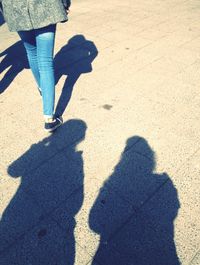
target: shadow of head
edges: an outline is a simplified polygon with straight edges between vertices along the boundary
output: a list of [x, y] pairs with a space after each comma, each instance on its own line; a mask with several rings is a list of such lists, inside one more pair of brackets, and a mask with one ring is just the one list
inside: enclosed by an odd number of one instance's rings
[[71, 156], [75, 156], [73, 155], [81, 152], [76, 151], [76, 148], [79, 143], [84, 140], [87, 127], [84, 121], [76, 119], [74, 119], [66, 122], [55, 132], [41, 141], [35, 144], [31, 145], [28, 151], [24, 153], [24, 154], [11, 164], [9, 166], [7, 171], [10, 176], [15, 178], [20, 176], [24, 177], [24, 176], [40, 166], [46, 161], [50, 159], [58, 153], [65, 150], [66, 155]]
[[86, 45], [87, 47], [87, 44], [92, 43], [92, 42], [86, 39], [84, 35], [80, 34], [78, 34], [69, 39], [66, 45], [61, 48], [62, 52], [63, 51], [67, 50], [72, 49], [81, 45], [81, 46]]
[[92, 41], [88, 40], [84, 37], [85, 36], [80, 34], [74, 36], [70, 39], [69, 40], [66, 45], [62, 47], [58, 53], [56, 55], [54, 59], [57, 79], [59, 79], [58, 75], [59, 76], [62, 74], [68, 75], [70, 73], [87, 73], [92, 71], [92, 62], [97, 55], [98, 53], [97, 49], [95, 45]]
[[84, 35], [80, 34], [78, 34], [69, 39], [68, 43], [69, 47], [72, 46], [72, 47], [80, 45], [86, 42], [87, 40]]
[[[125, 148], [121, 156], [121, 158], [120, 162], [122, 162], [124, 158], [127, 162], [126, 158], [131, 161], [132, 166], [133, 164], [133, 163], [143, 168], [144, 171], [149, 172], [153, 172], [155, 168], [156, 164], [156, 160], [154, 151], [152, 149], [149, 144], [147, 140], [142, 137], [138, 136], [134, 136], [127, 139]], [[143, 160], [145, 158], [146, 158], [146, 162], [145, 164]]]

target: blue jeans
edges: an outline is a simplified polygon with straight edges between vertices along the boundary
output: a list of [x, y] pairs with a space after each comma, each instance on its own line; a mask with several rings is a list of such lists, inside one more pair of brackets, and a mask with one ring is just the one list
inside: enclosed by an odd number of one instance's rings
[[55, 92], [55, 85], [54, 68], [53, 59], [54, 47], [55, 39], [56, 25], [51, 25], [46, 27], [38, 29], [27, 31], [22, 31], [18, 32], [19, 35], [24, 44], [26, 50], [29, 63], [31, 69], [38, 86], [42, 92], [43, 108], [43, 113], [45, 117], [53, 117], [54, 112]]

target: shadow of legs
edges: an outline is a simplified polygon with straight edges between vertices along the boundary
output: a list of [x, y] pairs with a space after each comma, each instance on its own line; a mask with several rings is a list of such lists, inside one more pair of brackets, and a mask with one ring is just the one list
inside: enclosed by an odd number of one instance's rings
[[71, 98], [74, 86], [80, 76], [80, 73], [71, 73], [73, 74], [69, 74], [66, 80], [62, 91], [56, 107], [55, 115], [58, 116], [62, 116]]

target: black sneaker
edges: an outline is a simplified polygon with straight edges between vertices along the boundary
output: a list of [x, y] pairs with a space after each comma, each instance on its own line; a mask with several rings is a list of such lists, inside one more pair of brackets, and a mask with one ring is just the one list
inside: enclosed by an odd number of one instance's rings
[[42, 96], [42, 92], [40, 88], [38, 86], [37, 88], [40, 95], [41, 96]]
[[43, 127], [45, 127], [45, 131], [49, 132], [53, 132], [54, 131], [63, 124], [63, 120], [62, 117], [55, 117], [53, 121], [54, 122], [45, 122], [45, 126]]

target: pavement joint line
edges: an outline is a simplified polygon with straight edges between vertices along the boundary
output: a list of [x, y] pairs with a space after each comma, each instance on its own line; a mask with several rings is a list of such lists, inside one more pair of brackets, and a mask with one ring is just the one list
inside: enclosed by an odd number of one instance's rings
[[[112, 62], [109, 64], [105, 66], [99, 67], [96, 69], [95, 68], [95, 72], [99, 72], [103, 69], [109, 68], [109, 66], [111, 66], [116, 63], [119, 62], [123, 62], [127, 59], [126, 58], [129, 56], [125, 57], [125, 60], [123, 58], [117, 59]], [[136, 69], [134, 72], [135, 74], [141, 71], [148, 66], [162, 59], [164, 59], [162, 58], [166, 56], [162, 56], [158, 58], [157, 58], [141, 67], [141, 68]], [[137, 48], [139, 49], [133, 50], [137, 52], [141, 50], [145, 47], [146, 47], [153, 44], [154, 43], [149, 43], [151, 44], [147, 44], [147, 45], [142, 47], [142, 48]], [[120, 83], [118, 82], [120, 81], [116, 81], [116, 84]]]
[[171, 179], [168, 179], [162, 183], [148, 198], [142, 203], [140, 207], [136, 209], [136, 211], [140, 211], [148, 202], [149, 201], [155, 196], [158, 191], [159, 193], [159, 190], [167, 184], [170, 180]]
[[92, 259], [85, 265], [93, 265], [91, 264], [98, 265], [102, 265], [102, 263], [100, 263], [93, 259], [95, 258], [93, 256]]
[[[144, 154], [139, 152], [140, 151], [134, 151], [134, 153], [139, 155], [147, 159], [147, 160], [152, 161], [152, 159], [148, 157], [148, 156]], [[131, 147], [134, 148], [134, 146]], [[141, 141], [142, 141], [142, 140], [141, 139]]]
[[[93, 261], [93, 256], [91, 259], [86, 265], [91, 265], [94, 260]], [[95, 265], [101, 265], [98, 263], [97, 264], [95, 260], [95, 264], [96, 263]]]
[[[86, 247], [83, 247], [78, 241], [77, 243], [75, 239], [75, 245], [78, 245], [82, 250], [88, 254], [88, 257], [89, 255], [91, 259], [90, 259], [88, 263], [85, 265], [89, 264], [89, 262], [91, 262], [93, 260], [93, 256], [88, 252]], [[94, 264], [97, 265], [99, 264]]]
[[[193, 62], [190, 66], [192, 66], [196, 64], [196, 63], [200, 61], [200, 58], [197, 58], [197, 60]], [[196, 86], [195, 84], [194, 86]]]
[[[54, 208], [49, 212], [47, 213], [49, 213], [49, 217], [56, 223], [62, 232], [64, 231], [62, 225], [60, 225], [60, 224], [54, 217], [50, 217], [50, 213], [51, 214], [57, 210], [61, 205], [62, 207], [62, 204], [66, 203], [69, 199], [81, 190], [84, 186], [84, 184], [80, 185], [78, 185], [80, 186], [76, 189], [67, 197], [59, 203], [59, 206], [57, 206]], [[48, 217], [48, 216], [44, 218], [44, 219]]]
[[[135, 73], [141, 72], [143, 70], [147, 67], [151, 65], [157, 61], [159, 61], [163, 59], [163, 57], [166, 58], [166, 56], [162, 56], [158, 58], [144, 66], [136, 70]], [[190, 67], [192, 64], [190, 65], [185, 65], [185, 69], [183, 69], [181, 71], [181, 69], [175, 73], [172, 73], [171, 77], [170, 77], [171, 79], [175, 77], [177, 75], [184, 72], [185, 70], [186, 69]], [[163, 81], [163, 83], [165, 82], [167, 81]], [[159, 75], [162, 76], [162, 74]]]
[[[183, 43], [179, 46], [180, 48], [185, 45], [188, 44], [193, 41], [197, 39], [199, 39], [200, 35], [197, 36]], [[192, 50], [190, 48], [186, 48], [182, 47], [187, 50]], [[192, 65], [194, 64], [193, 62]]]
[[192, 264], [193, 260], [195, 260], [195, 259], [198, 255], [200, 253], [200, 249], [198, 248], [197, 252], [195, 253], [193, 257], [192, 257], [188, 263], [188, 265]]
[[130, 147], [126, 149], [125, 153], [129, 152], [129, 150], [130, 150], [137, 144], [142, 141], [142, 139], [138, 139], [135, 143], [133, 143]]
[[[54, 212], [57, 209], [72, 196], [78, 192], [83, 186], [83, 184], [81, 185], [79, 185], [78, 188], [77, 188], [71, 193], [67, 196], [66, 197], [66, 198], [62, 200], [53, 208], [45, 214], [40, 218], [40, 221], [46, 219], [46, 218], [51, 216], [49, 215]], [[33, 194], [26, 188], [25, 190], [24, 188], [24, 191], [31, 199], [34, 203], [37, 206], [41, 209], [44, 210], [44, 208], [40, 206], [37, 200]], [[55, 218], [54, 221], [56, 222]]]

